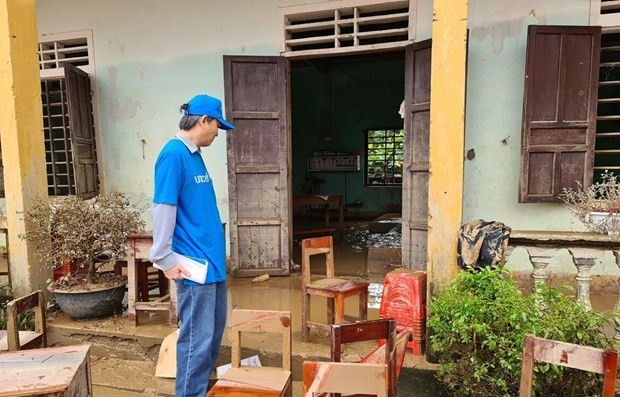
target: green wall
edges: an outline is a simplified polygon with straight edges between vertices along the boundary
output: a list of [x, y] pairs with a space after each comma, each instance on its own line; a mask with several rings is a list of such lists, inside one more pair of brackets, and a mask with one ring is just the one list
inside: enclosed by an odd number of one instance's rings
[[[313, 172], [308, 175], [325, 180], [319, 187], [320, 194], [344, 194], [347, 204], [360, 200], [364, 203], [359, 211], [373, 216], [398, 209], [401, 203], [401, 187], [365, 187], [364, 182], [364, 162], [365, 128], [402, 128], [404, 122], [398, 112], [404, 93], [404, 55], [400, 55], [388, 57], [340, 58], [294, 63], [291, 69], [293, 194], [300, 194], [306, 175], [306, 157], [323, 150], [360, 153], [361, 165], [359, 172]], [[327, 144], [323, 138], [329, 134], [333, 140]]]
[[464, 175], [463, 223], [474, 219], [496, 220], [504, 222], [516, 230], [578, 230], [583, 228], [560, 203], [538, 204], [529, 203], [523, 204], [518, 203], [518, 194], [520, 173], [521, 137], [526, 46], [528, 25], [589, 25], [590, 2], [585, 0], [517, 0], [510, 2], [501, 2], [493, 0], [481, 0], [469, 3], [468, 18], [469, 36], [467, 78], [465, 151], [473, 149], [476, 158], [465, 160]]

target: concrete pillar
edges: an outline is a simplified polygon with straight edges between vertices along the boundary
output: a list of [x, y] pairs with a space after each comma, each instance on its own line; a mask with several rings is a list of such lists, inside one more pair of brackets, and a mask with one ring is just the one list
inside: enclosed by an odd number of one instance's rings
[[434, 18], [432, 28], [431, 95], [430, 118], [430, 159], [428, 260], [427, 264], [429, 297], [436, 296], [450, 284], [457, 271], [457, 243], [458, 231], [462, 221], [464, 139], [467, 32], [467, 0], [434, 0]]
[[21, 296], [31, 291], [45, 286], [45, 281], [51, 277], [51, 271], [42, 271], [40, 261], [36, 258], [35, 251], [36, 244], [19, 239], [18, 236], [26, 231], [26, 226], [22, 212], [28, 208], [34, 197], [47, 197], [47, 189], [40, 82], [37, 49], [38, 44], [35, 0], [0, 0], [0, 139], [2, 154], [6, 200], [6, 214], [9, 239], [10, 270], [13, 290], [16, 296]]

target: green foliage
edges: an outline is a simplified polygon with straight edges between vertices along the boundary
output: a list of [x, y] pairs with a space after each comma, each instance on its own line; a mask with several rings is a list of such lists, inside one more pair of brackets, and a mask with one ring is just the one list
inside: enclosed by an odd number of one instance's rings
[[[540, 337], [602, 348], [613, 348], [613, 342], [603, 334], [603, 327], [611, 322], [602, 312], [590, 310], [560, 289], [543, 286], [527, 297], [522, 294], [506, 269], [489, 269], [460, 273], [449, 288], [440, 296], [434, 299], [429, 307], [428, 327], [432, 330], [430, 341], [440, 363], [438, 376], [454, 396], [518, 396], [524, 334], [533, 334]], [[593, 396], [602, 388], [601, 377], [591, 373], [549, 365], [536, 364], [534, 376], [534, 395], [548, 397], [571, 396]]]
[[369, 184], [389, 185], [402, 183], [403, 148], [404, 142], [404, 130], [400, 129], [388, 129], [384, 130], [367, 130], [367, 180]]
[[[579, 219], [590, 230], [594, 232], [601, 233], [617, 232], [620, 225], [620, 221], [618, 217], [614, 216], [620, 214], [620, 176], [616, 175], [612, 172], [605, 172], [600, 175], [600, 180], [585, 188], [581, 183], [577, 181], [578, 186], [576, 190], [572, 188], [564, 188], [563, 193], [560, 198], [577, 219]], [[606, 216], [599, 220], [592, 220], [590, 214], [592, 212], [597, 212], [610, 213]]]

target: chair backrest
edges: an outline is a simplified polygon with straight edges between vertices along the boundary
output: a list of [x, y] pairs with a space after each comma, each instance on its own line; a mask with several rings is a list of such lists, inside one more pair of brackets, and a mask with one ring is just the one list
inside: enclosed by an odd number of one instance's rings
[[335, 274], [334, 271], [333, 246], [333, 240], [332, 236], [324, 236], [313, 238], [303, 239], [301, 244], [302, 248], [302, 286], [309, 284], [311, 280], [310, 261], [310, 257], [314, 255], [325, 254], [326, 260], [326, 278], [333, 278]]
[[396, 388], [396, 347], [397, 323], [395, 319], [383, 319], [344, 324], [332, 325], [331, 340], [331, 361], [337, 362], [341, 362], [342, 344], [374, 340], [386, 340], [385, 344], [377, 349], [384, 352], [384, 357], [377, 357], [381, 364], [386, 365], [388, 376], [388, 396], [394, 396]]
[[290, 311], [276, 311], [254, 310], [234, 309], [232, 313], [232, 367], [237, 369], [240, 365], [241, 357], [241, 332], [266, 333], [282, 333], [282, 367], [284, 370], [291, 371], [291, 344], [292, 340], [291, 333], [291, 315]]
[[387, 386], [385, 380], [387, 373], [386, 365], [374, 364], [348, 363], [306, 361], [303, 364], [303, 397], [312, 397], [329, 393], [374, 395], [380, 397], [387, 397], [388, 393]]
[[[7, 315], [8, 319], [7, 326], [7, 335], [8, 351], [14, 351], [42, 347], [46, 347], [45, 312], [45, 301], [42, 291], [38, 290], [26, 296], [12, 300], [7, 305]], [[24, 343], [20, 343], [19, 324], [19, 315], [30, 309], [34, 309], [35, 313], [34, 325], [36, 336], [27, 338], [30, 339]]]
[[531, 397], [532, 393], [533, 362], [542, 362], [596, 373], [604, 375], [604, 381], [602, 397], [613, 397], [615, 391], [618, 352], [614, 350], [608, 350], [540, 338], [526, 334], [524, 344], [519, 397]]

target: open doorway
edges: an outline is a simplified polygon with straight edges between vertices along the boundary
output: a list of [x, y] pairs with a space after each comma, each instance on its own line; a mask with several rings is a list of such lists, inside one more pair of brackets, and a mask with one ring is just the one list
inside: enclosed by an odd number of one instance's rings
[[[227, 134], [231, 267], [236, 277], [250, 277], [263, 274], [284, 275], [295, 269], [294, 245], [293, 211], [297, 195], [308, 191], [342, 197], [342, 214], [347, 203], [347, 217], [370, 217], [393, 211], [402, 202], [402, 259], [388, 260], [383, 265], [398, 264], [414, 270], [425, 270], [427, 254], [429, 155], [431, 41], [427, 40], [406, 46], [403, 52], [383, 53], [379, 56], [365, 55], [361, 58], [340, 58], [322, 61], [325, 67], [316, 60], [294, 65], [297, 76], [291, 81], [291, 63], [298, 61], [276, 56], [224, 56], [224, 78], [226, 93], [226, 114], [237, 127], [234, 134]], [[367, 186], [366, 180], [377, 180], [377, 176], [367, 179], [366, 152], [369, 130], [383, 134], [394, 133], [404, 124], [404, 148], [402, 170], [402, 189], [384, 186]], [[344, 150], [348, 152], [359, 150], [360, 166], [351, 170], [351, 156], [343, 163], [334, 160], [329, 164], [338, 168], [339, 172], [314, 169], [308, 174], [308, 159], [315, 151], [324, 149], [329, 151]], [[353, 274], [368, 274], [365, 256], [357, 256]], [[302, 190], [308, 175], [318, 177], [312, 182], [314, 190]], [[363, 81], [378, 81], [394, 88], [364, 86]], [[404, 95], [404, 123], [397, 113]], [[386, 92], [394, 95], [395, 101], [379, 100]], [[391, 119], [383, 122], [377, 116], [384, 111]], [[373, 192], [384, 192], [376, 202]], [[302, 79], [303, 73], [318, 77]], [[328, 192], [328, 181], [333, 189], [339, 193]], [[328, 180], [318, 176], [320, 172], [327, 176]], [[339, 78], [330, 78], [338, 71]], [[383, 180], [395, 177], [383, 175]], [[379, 253], [380, 258], [385, 259], [387, 255]], [[357, 177], [355, 186], [350, 180]], [[312, 205], [306, 213], [312, 214]]]
[[[339, 275], [365, 276], [369, 274], [383, 274], [402, 264], [401, 245], [402, 185], [403, 181], [405, 135], [404, 115], [401, 107], [405, 93], [405, 51], [395, 51], [371, 54], [296, 60], [290, 62], [291, 136], [291, 179], [293, 203], [293, 259], [298, 264], [300, 257], [298, 241], [309, 236], [330, 234], [334, 235], [336, 271]], [[310, 196], [330, 200], [330, 209], [326, 215], [324, 204], [305, 199]], [[344, 224], [339, 226], [339, 203], [343, 208]], [[329, 226], [325, 217], [329, 215]]]

